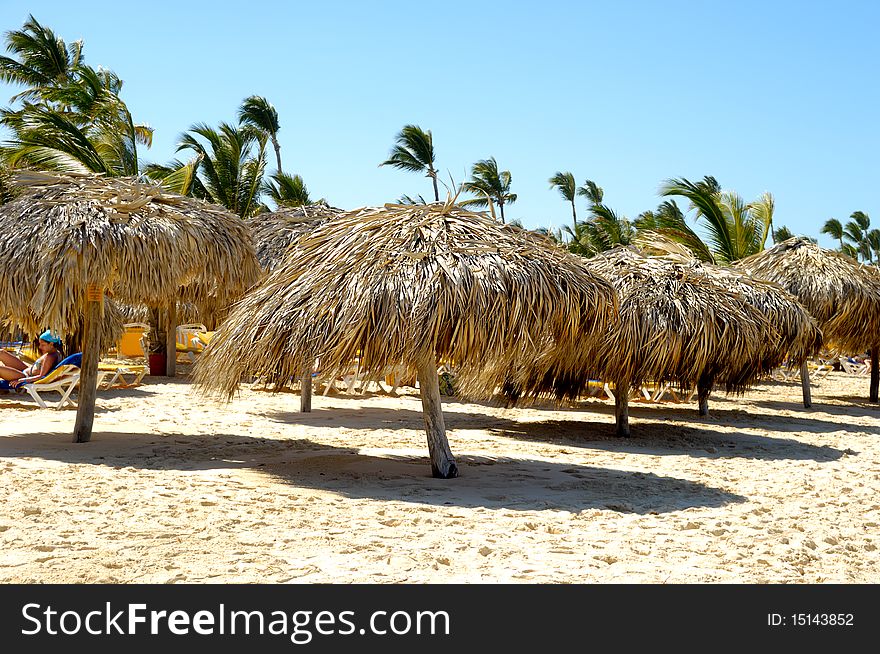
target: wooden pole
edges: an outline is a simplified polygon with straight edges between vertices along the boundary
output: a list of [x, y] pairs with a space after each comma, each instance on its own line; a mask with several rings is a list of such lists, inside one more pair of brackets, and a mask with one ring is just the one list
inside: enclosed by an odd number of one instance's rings
[[620, 437], [629, 437], [630, 433], [628, 417], [628, 403], [630, 386], [628, 382], [625, 383], [617, 383], [615, 386], [615, 405], [616, 427], [616, 435]]
[[880, 392], [880, 346], [874, 345], [871, 349], [870, 392], [870, 401], [876, 403], [878, 402], [878, 392]]
[[165, 311], [166, 333], [166, 376], [171, 377], [176, 377], [176, 365], [177, 349], [176, 330], [177, 326], [176, 319], [176, 302], [171, 302]]
[[312, 386], [312, 380], [311, 371], [307, 370], [301, 379], [301, 393], [300, 412], [303, 413], [311, 412]]
[[445, 426], [440, 395], [436, 361], [429, 357], [418, 363], [417, 372], [431, 463], [432, 476], [444, 479], [457, 477], [459, 473], [449, 446], [445, 431]]
[[806, 360], [804, 360], [801, 365], [800, 372], [802, 387], [803, 403], [805, 408], [811, 408], [811, 394], [809, 372]]
[[97, 384], [98, 365], [100, 357], [100, 344], [103, 319], [103, 290], [89, 286], [84, 316], [82, 364], [80, 370], [78, 405], [73, 437], [73, 442], [82, 443], [90, 441], [94, 419]]
[[713, 384], [714, 378], [707, 376], [701, 376], [697, 383], [698, 391], [698, 414], [701, 416], [708, 416], [708, 400]]

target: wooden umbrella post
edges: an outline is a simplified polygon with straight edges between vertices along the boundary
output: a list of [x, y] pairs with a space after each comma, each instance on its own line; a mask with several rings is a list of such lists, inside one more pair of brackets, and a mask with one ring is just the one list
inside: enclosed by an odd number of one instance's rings
[[177, 342], [176, 337], [177, 322], [176, 324], [176, 303], [172, 301], [165, 310], [164, 314], [166, 326], [166, 375], [169, 377], [176, 377]]
[[806, 360], [801, 363], [800, 374], [802, 386], [803, 403], [805, 408], [811, 408], [811, 394], [809, 374], [808, 368]]
[[878, 392], [880, 392], [880, 346], [874, 345], [870, 349], [871, 359], [870, 382], [870, 401], [876, 403], [878, 402]]
[[615, 406], [616, 428], [616, 435], [620, 437], [630, 437], [628, 409], [628, 403], [630, 386], [628, 382], [616, 383], [615, 392]]
[[98, 365], [100, 357], [100, 351], [101, 329], [103, 317], [103, 289], [95, 285], [88, 285], [84, 318], [83, 350], [80, 376], [78, 405], [73, 437], [73, 442], [78, 443], [90, 441], [93, 426], [97, 386]]
[[457, 477], [459, 472], [451, 452], [446, 435], [440, 395], [436, 361], [431, 357], [427, 357], [418, 363], [417, 372], [431, 463], [432, 473], [434, 477], [446, 479]]
[[300, 413], [304, 413], [311, 412], [312, 386], [312, 381], [311, 370], [306, 370], [301, 379]]
[[697, 383], [698, 397], [698, 415], [703, 416], [708, 416], [708, 399], [714, 383], [714, 376], [706, 375], [701, 375]]

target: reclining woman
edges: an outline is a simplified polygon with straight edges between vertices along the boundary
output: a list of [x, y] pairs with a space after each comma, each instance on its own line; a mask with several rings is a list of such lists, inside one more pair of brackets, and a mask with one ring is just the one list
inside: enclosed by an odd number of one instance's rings
[[28, 364], [9, 352], [0, 350], [0, 379], [8, 381], [11, 387], [15, 388], [23, 384], [34, 382], [49, 374], [63, 358], [62, 343], [61, 339], [47, 330], [39, 336], [38, 349], [41, 355], [33, 364]]

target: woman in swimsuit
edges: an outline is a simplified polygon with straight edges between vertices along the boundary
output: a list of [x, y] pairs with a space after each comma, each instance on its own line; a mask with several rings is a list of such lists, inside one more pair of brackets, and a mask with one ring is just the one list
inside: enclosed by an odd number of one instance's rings
[[0, 349], [0, 378], [8, 381], [10, 385], [14, 388], [26, 383], [34, 382], [48, 375], [62, 359], [62, 340], [48, 331], [39, 336], [38, 346], [41, 356], [32, 364], [28, 364], [9, 352]]

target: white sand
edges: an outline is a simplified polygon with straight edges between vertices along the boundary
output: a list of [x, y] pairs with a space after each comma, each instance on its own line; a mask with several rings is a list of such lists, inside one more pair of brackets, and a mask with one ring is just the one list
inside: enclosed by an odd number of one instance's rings
[[38, 410], [29, 399], [0, 394], [0, 582], [39, 582], [397, 582], [878, 583], [880, 571], [880, 408], [865, 401], [869, 380], [835, 372], [813, 387], [814, 410], [801, 408], [799, 384], [763, 383], [744, 398], [713, 396], [708, 419], [698, 418], [695, 404], [633, 404], [631, 439], [613, 436], [613, 407], [606, 401], [591, 399], [571, 408], [503, 408], [453, 401], [444, 403], [450, 443], [461, 470], [460, 479], [431, 479], [419, 400], [413, 388], [400, 398], [383, 395], [314, 397], [312, 414], [298, 414], [299, 395], [244, 388], [238, 400], [226, 406], [191, 395], [189, 381], [147, 377], [141, 388], [99, 393], [93, 440], [87, 444], [70, 443], [75, 411]]

